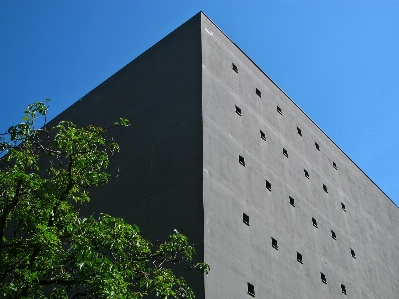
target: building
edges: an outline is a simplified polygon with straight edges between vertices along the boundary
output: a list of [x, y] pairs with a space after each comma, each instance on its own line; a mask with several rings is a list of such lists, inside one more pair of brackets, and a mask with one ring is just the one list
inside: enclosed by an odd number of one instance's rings
[[185, 233], [197, 248], [197, 258], [211, 265], [210, 275], [202, 279], [197, 275], [188, 278], [198, 298], [293, 298], [297, 299], [344, 298], [399, 298], [399, 209], [304, 113], [281, 89], [214, 24], [203, 13], [199, 13], [104, 82], [56, 118], [72, 120], [81, 125], [92, 124], [108, 126], [121, 116], [130, 119], [132, 127], [114, 131], [122, 150], [113, 159], [111, 167], [120, 167], [120, 176], [105, 187], [93, 190], [92, 197], [97, 203], [90, 212], [105, 212], [139, 225], [144, 236], [155, 242], [157, 238], [165, 238], [175, 228]]

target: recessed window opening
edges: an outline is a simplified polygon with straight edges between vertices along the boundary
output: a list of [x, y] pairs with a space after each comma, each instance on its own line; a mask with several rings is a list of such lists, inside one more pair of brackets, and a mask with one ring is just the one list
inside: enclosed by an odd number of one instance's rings
[[250, 225], [249, 222], [249, 216], [247, 214], [243, 213], [243, 223], [244, 223], [249, 226]]
[[342, 210], [346, 212], [346, 208], [344, 203], [341, 202], [341, 206]]
[[289, 196], [290, 202], [290, 203], [294, 208], [295, 206], [295, 202], [294, 198], [290, 197]]
[[335, 241], [337, 238], [335, 233], [332, 229], [331, 231], [332, 237]]
[[288, 159], [288, 154], [287, 150], [283, 148], [283, 155], [285, 155]]
[[260, 131], [260, 135], [262, 139], [266, 141], [266, 137], [265, 134], [261, 129]]
[[297, 261], [302, 264], [303, 264], [302, 256], [303, 255], [298, 252], [297, 253]]
[[353, 249], [351, 249], [351, 253], [352, 257], [356, 259], [356, 255]]
[[297, 126], [297, 131], [298, 135], [302, 136], [302, 133], [300, 128], [298, 127]]
[[333, 166], [337, 171], [337, 166], [335, 162], [333, 162]]
[[261, 96], [261, 92], [257, 87], [256, 89], [256, 93], [260, 98]]
[[277, 240], [273, 238], [271, 238], [272, 240], [272, 247], [277, 250], [278, 250]]
[[323, 185], [323, 189], [327, 194], [328, 192], [327, 187], [324, 183]]
[[317, 228], [318, 227], [317, 222], [315, 218], [312, 218], [312, 220], [313, 226]]
[[320, 151], [320, 149], [318, 143], [315, 142], [315, 145], [316, 149]]
[[308, 172], [305, 168], [304, 171], [304, 173], [305, 177], [309, 179], [310, 177]]
[[323, 283], [327, 284], [326, 278], [325, 274], [321, 273], [321, 279]]
[[266, 180], [266, 187], [270, 192], [272, 190], [271, 187], [272, 189], [271, 184], [270, 182]]
[[241, 115], [241, 108], [240, 108], [237, 106], [235, 106], [235, 111], [240, 117]]
[[238, 73], [238, 69], [236, 65], [233, 63], [232, 64], [232, 69], [237, 73]]
[[282, 111], [280, 107], [278, 105], [277, 108], [277, 112], [281, 114], [282, 116]]
[[247, 283], [248, 287], [248, 294], [252, 296], [253, 297], [255, 297], [254, 285], [250, 284], [252, 283]]
[[342, 293], [346, 295], [347, 294], [345, 285], [341, 284], [341, 287]]
[[245, 161], [244, 156], [243, 158], [240, 154], [239, 157], [239, 163], [245, 167]]

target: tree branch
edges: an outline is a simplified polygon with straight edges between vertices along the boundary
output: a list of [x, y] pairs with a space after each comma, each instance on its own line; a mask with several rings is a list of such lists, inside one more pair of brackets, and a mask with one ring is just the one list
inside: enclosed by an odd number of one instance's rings
[[39, 283], [42, 285], [61, 285], [70, 286], [72, 285], [81, 283], [83, 281], [77, 280], [67, 280], [59, 279], [56, 279], [52, 280], [39, 280]]
[[[21, 179], [20, 179], [17, 184], [16, 190], [16, 194], [12, 202], [4, 208], [0, 221], [0, 246], [3, 244], [3, 236], [4, 230], [8, 215], [12, 210], [18, 203], [23, 180]], [[0, 252], [1, 252], [2, 248], [3, 247], [0, 247]]]

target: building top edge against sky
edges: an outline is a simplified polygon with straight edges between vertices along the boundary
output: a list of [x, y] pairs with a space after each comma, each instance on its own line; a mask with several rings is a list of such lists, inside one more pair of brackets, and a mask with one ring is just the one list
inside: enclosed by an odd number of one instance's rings
[[267, 75], [265, 71], [263, 71], [261, 67], [259, 67], [257, 63], [253, 60], [242, 50], [238, 44], [231, 40], [229, 36], [225, 34], [223, 30], [219, 27], [208, 17], [204, 11], [200, 11], [199, 13], [201, 13], [209, 19], [226, 37], [227, 38], [232, 41], [237, 48], [254, 64], [257, 68], [279, 88], [297, 107], [320, 129], [327, 138], [331, 140], [331, 142], [335, 144], [340, 150], [343, 153], [348, 157], [348, 159], [352, 161], [357, 168], [361, 170], [364, 175], [368, 177], [368, 178], [374, 185], [378, 187], [379, 190], [397, 206], [393, 200], [380, 188], [378, 184], [377, 184], [368, 176], [366, 172], [353, 161], [350, 156], [346, 154], [346, 152], [339, 147], [329, 136], [329, 135], [324, 132], [322, 128], [318, 126], [316, 122], [312, 120], [312, 118], [308, 116], [305, 111], [300, 108], [292, 98], [287, 94], [284, 91], [274, 80]]
[[0, 58], [0, 126], [3, 132], [20, 119], [21, 113], [29, 103], [51, 98], [48, 119], [51, 119], [189, 19], [200, 11], [205, 12], [244, 53], [273, 79], [295, 102], [358, 166], [378, 186], [398, 205], [398, 159], [391, 151], [398, 146], [399, 139], [396, 133], [399, 89], [397, 84], [399, 60], [396, 51], [399, 41], [398, 2], [368, 2], [360, 5], [356, 2], [301, 2], [295, 1], [233, 2], [226, 6], [224, 2], [190, 1], [164, 1], [154, 0], [117, 3], [88, 1], [78, 3], [65, 1], [32, 3], [19, 1], [3, 2], [0, 21]]
[[201, 11], [198, 13], [203, 15], [211, 22], [223, 33], [225, 37], [229, 40], [256, 66], [278, 89], [291, 100], [291, 102], [318, 128], [319, 128], [322, 133], [341, 151], [359, 170], [386, 196], [395, 206], [399, 208], [393, 200], [374, 182], [351, 158], [323, 131], [323, 129], [318, 126], [316, 122], [314, 122], [310, 116], [306, 114], [306, 112], [302, 110], [290, 96], [271, 78], [267, 75], [265, 71], [261, 70], [263, 69], [257, 65], [256, 62], [251, 59], [234, 41], [230, 39], [228, 35], [225, 34], [223, 30], [206, 15], [205, 12]]
[[[200, 11], [195, 15], [191, 18], [178, 27], [178, 28], [182, 26], [187, 22], [199, 14], [201, 14], [207, 18], [214, 26], [218, 28], [223, 35], [234, 44], [237, 48], [246, 58], [252, 62], [254, 66], [258, 69], [294, 104], [313, 124], [333, 143], [352, 163], [372, 182], [396, 207], [398, 207], [394, 201], [366, 174], [341, 148], [324, 132], [322, 128], [318, 126], [316, 122], [300, 108], [292, 98], [271, 78], [267, 75], [265, 71], [263, 71], [261, 67], [259, 67], [255, 61], [254, 61], [232, 40], [230, 38], [221, 28], [206, 15], [204, 11]], [[148, 49], [132, 60], [136, 59], [155, 46], [161, 41], [166, 38], [176, 30], [177, 28], [171, 32], [164, 37], [153, 45]], [[118, 71], [108, 78], [112, 78], [116, 73], [123, 70], [123, 69], [130, 64], [130, 62], [127, 64]], [[91, 90], [88, 94], [98, 87], [102, 85], [105, 81], [96, 87]], [[83, 99], [83, 97], [74, 103], [69, 107], [72, 107], [76, 103]]]

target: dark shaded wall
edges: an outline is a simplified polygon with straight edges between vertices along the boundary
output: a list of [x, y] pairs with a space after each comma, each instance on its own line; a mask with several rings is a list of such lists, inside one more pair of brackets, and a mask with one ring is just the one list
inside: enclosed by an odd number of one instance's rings
[[[85, 209], [85, 213], [105, 213], [124, 218], [128, 222], [139, 226], [144, 237], [154, 242], [165, 240], [174, 229], [182, 231], [195, 246], [197, 253], [195, 259], [199, 261], [203, 260], [203, 222], [202, 177], [201, 60], [200, 14], [198, 14], [170, 34], [85, 96], [51, 122], [67, 119], [85, 126], [89, 124], [104, 126], [111, 126], [119, 117], [129, 118], [131, 127], [117, 129], [110, 132], [117, 139], [122, 151], [111, 158], [110, 171], [115, 174], [120, 168], [120, 175], [105, 186], [90, 190], [91, 202]], [[199, 298], [203, 298], [203, 278], [198, 274], [183, 272], [177, 272], [185, 276]]]

